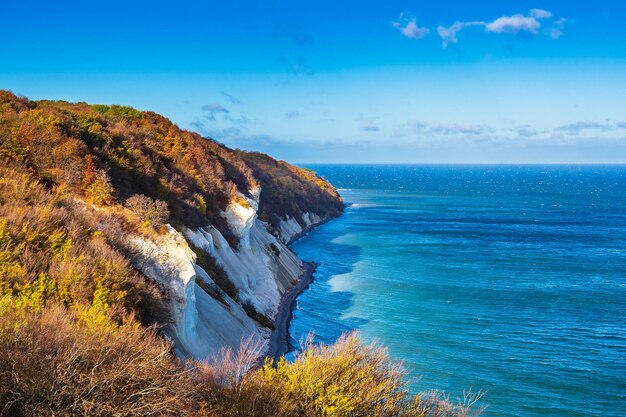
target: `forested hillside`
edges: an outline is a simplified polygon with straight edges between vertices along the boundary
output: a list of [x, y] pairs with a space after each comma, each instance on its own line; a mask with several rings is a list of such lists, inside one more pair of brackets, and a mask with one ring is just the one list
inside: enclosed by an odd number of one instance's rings
[[[164, 117], [152, 112], [141, 112], [130, 107], [98, 105], [57, 101], [31, 101], [0, 90], [0, 159], [27, 167], [37, 180], [48, 187], [59, 186], [97, 206], [111, 206], [123, 203], [133, 195], [140, 194], [166, 202], [171, 215], [170, 222], [192, 228], [208, 223], [214, 224], [225, 235], [233, 239], [220, 214], [230, 200], [238, 198], [238, 192], [247, 196], [250, 190], [259, 187], [259, 179], [271, 187], [267, 197], [263, 196], [262, 210], [275, 224], [280, 218], [294, 213], [293, 205], [311, 210], [321, 210], [338, 215], [341, 210], [341, 200], [329, 183], [310, 173], [260, 154], [249, 154], [233, 151], [214, 141], [181, 129]], [[295, 202], [287, 205], [273, 204], [272, 197], [284, 202], [285, 196], [293, 196]]]

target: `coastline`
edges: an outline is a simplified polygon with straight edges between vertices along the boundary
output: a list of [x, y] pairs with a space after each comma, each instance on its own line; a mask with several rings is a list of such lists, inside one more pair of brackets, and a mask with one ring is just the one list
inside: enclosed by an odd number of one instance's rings
[[[300, 277], [293, 287], [289, 291], [283, 295], [279, 304], [277, 312], [274, 318], [274, 328], [271, 333], [268, 343], [268, 348], [263, 358], [268, 358], [277, 361], [289, 351], [289, 327], [293, 314], [293, 310], [297, 297], [312, 283], [317, 265], [315, 262], [303, 262], [304, 267]], [[325, 219], [319, 222], [305, 228], [300, 232], [291, 237], [286, 244], [289, 246], [306, 235], [312, 230], [340, 216], [333, 216]]]
[[268, 349], [264, 357], [277, 361], [289, 351], [289, 325], [293, 315], [293, 309], [296, 299], [310, 284], [313, 280], [313, 275], [318, 264], [311, 262], [304, 262], [304, 267], [303, 272], [300, 278], [296, 283], [282, 298], [274, 319], [274, 330], [272, 330], [268, 343]]
[[321, 221], [306, 227], [300, 232], [292, 236], [285, 244], [289, 246], [306, 235], [311, 231], [316, 228], [333, 220], [339, 217], [341, 214], [338, 216], [331, 217], [321, 220]]

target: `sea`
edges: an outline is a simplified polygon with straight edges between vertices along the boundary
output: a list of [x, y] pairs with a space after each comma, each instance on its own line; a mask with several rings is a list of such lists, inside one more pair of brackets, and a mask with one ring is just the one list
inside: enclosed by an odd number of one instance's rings
[[484, 392], [485, 416], [511, 416], [626, 417], [626, 165], [307, 165], [338, 188], [347, 206], [344, 215], [317, 228], [291, 246], [302, 259], [319, 263], [312, 284], [297, 299], [290, 327], [290, 343], [296, 352], [311, 331], [320, 343], [332, 343], [344, 332], [357, 331], [366, 342], [377, 341], [387, 347], [391, 358], [402, 361], [409, 372], [409, 388], [414, 393], [439, 389], [455, 400], [469, 390]]

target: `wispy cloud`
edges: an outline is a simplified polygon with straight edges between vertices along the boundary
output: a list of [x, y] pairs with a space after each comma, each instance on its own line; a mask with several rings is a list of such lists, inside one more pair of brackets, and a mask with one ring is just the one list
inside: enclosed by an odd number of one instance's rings
[[470, 125], [448, 124], [428, 124], [419, 122], [413, 125], [413, 131], [419, 133], [426, 133], [440, 135], [478, 135], [487, 133], [491, 131], [491, 129], [482, 125]]
[[224, 97], [232, 104], [241, 104], [241, 103], [240, 99], [225, 91], [221, 91], [220, 94]]
[[538, 130], [529, 125], [525, 125], [521, 126], [518, 126], [516, 130], [519, 136], [526, 137], [533, 137], [539, 135], [540, 133]]
[[225, 108], [225, 107], [218, 103], [212, 103], [214, 104], [209, 104], [201, 106], [201, 110], [205, 113], [206, 113], [206, 117], [210, 120], [216, 120], [216, 116], [221, 113], [224, 114], [228, 114], [229, 110]]
[[242, 112], [238, 117], [227, 115], [224, 118], [229, 121], [234, 125], [241, 126], [245, 125], [249, 123], [249, 120], [246, 114], [247, 113]]
[[620, 129], [626, 129], [626, 122], [615, 123], [608, 121], [603, 122], [583, 121], [579, 121], [550, 128], [538, 128], [528, 124], [511, 127], [495, 127], [483, 124], [441, 123], [432, 123], [420, 122], [407, 124], [395, 131], [398, 138], [413, 135], [435, 139], [454, 138], [477, 138], [507, 140], [516, 140], [523, 138], [538, 140], [559, 140], [564, 143], [592, 137], [609, 140], [624, 136], [616, 131]]
[[547, 19], [552, 17], [553, 15], [551, 12], [543, 9], [531, 9], [529, 13], [529, 15], [537, 19]]
[[560, 18], [552, 23], [552, 26], [549, 32], [550, 37], [555, 40], [559, 38], [564, 35], [564, 30], [567, 19], [563, 18]]
[[485, 29], [487, 32], [502, 33], [517, 34], [521, 32], [528, 32], [533, 34], [537, 34], [541, 24], [537, 18], [532, 16], [526, 16], [519, 14], [511, 16], [504, 16], [485, 24]]
[[221, 141], [224, 141], [225, 139], [238, 137], [244, 134], [242, 130], [236, 127], [230, 127], [222, 129], [218, 129], [207, 126], [204, 122], [197, 120], [189, 123], [191, 128], [202, 136]]
[[561, 126], [554, 130], [567, 133], [571, 135], [578, 135], [582, 132], [586, 130], [598, 130], [606, 132], [607, 131], [614, 130], [615, 126], [607, 123], [603, 123], [583, 121], [576, 122]]
[[[502, 16], [492, 21], [456, 21], [452, 26], [437, 26], [437, 32], [441, 39], [443, 48], [447, 48], [450, 44], [454, 44], [458, 43], [458, 33], [465, 28], [475, 26], [483, 27], [486, 32], [500, 34], [513, 34], [515, 35], [523, 33], [534, 35], [538, 35], [542, 26], [542, 20], [551, 19], [553, 16], [552, 12], [542, 9], [531, 9], [527, 15], [520, 14], [516, 14], [508, 16]], [[552, 22], [552, 26], [548, 34], [552, 39], [556, 39], [563, 35], [563, 30], [566, 20], [562, 18]]]
[[281, 65], [289, 71], [294, 75], [313, 75], [314, 71], [310, 67], [307, 60], [302, 56], [298, 56], [294, 58], [289, 58], [285, 56], [278, 56], [275, 61]]
[[378, 132], [381, 130], [378, 126], [374, 125], [367, 125], [362, 127], [362, 130], [366, 132]]
[[392, 26], [399, 30], [402, 35], [410, 39], [419, 39], [423, 38], [429, 34], [430, 30], [425, 27], [421, 27], [417, 25], [417, 19], [405, 12], [400, 14], [398, 21], [392, 22]]
[[486, 23], [477, 21], [473, 22], [463, 22], [457, 21], [451, 27], [438, 26], [437, 31], [442, 41], [443, 48], [447, 48], [450, 44], [454, 44], [458, 43], [457, 33], [466, 27], [475, 26], [484, 26]]

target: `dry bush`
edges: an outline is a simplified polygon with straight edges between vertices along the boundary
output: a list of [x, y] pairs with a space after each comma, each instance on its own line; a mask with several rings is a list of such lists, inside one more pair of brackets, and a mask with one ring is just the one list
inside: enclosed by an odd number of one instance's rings
[[342, 209], [342, 200], [330, 184], [310, 171], [295, 167], [262, 154], [233, 151], [212, 140], [203, 138], [198, 134], [180, 129], [169, 120], [153, 112], [142, 112], [128, 107], [95, 105], [57, 101], [31, 101], [0, 89], [0, 161], [26, 164], [39, 180], [51, 186], [64, 186], [71, 192], [97, 206], [114, 206], [137, 194], [143, 194], [153, 199], [165, 201], [171, 213], [171, 222], [193, 228], [211, 224], [219, 230], [233, 248], [237, 246], [237, 238], [220, 214], [233, 199], [246, 204], [239, 194], [249, 195], [249, 190], [262, 186], [259, 216], [277, 226], [280, 218], [295, 217], [299, 222], [304, 212], [313, 212], [322, 217], [338, 215]]
[[199, 366], [198, 376], [204, 378], [200, 385], [204, 390], [202, 394], [205, 409], [224, 417], [239, 416], [266, 417], [462, 417], [480, 415], [480, 408], [475, 408], [474, 404], [479, 398], [474, 398], [473, 402], [453, 404], [445, 397], [432, 393], [414, 396], [409, 393], [404, 369], [400, 363], [390, 360], [385, 349], [375, 344], [364, 344], [356, 334], [343, 335], [335, 344], [327, 346], [308, 343], [291, 364], [282, 358], [277, 364], [267, 361], [262, 368], [246, 373], [240, 372], [249, 365], [254, 349], [240, 349], [236, 354], [227, 350], [221, 355], [228, 360], [218, 362], [221, 366]]
[[480, 403], [484, 393], [481, 391], [473, 393], [471, 389], [464, 392], [463, 397], [456, 400], [456, 402], [450, 399], [448, 395], [439, 391], [430, 391], [420, 394], [417, 398], [417, 405], [416, 409], [421, 411], [424, 417], [477, 417], [486, 409], [486, 405]]
[[191, 375], [174, 361], [170, 352], [170, 344], [157, 336], [153, 330], [146, 330], [131, 324], [117, 326], [100, 313], [85, 309], [69, 310], [58, 307], [47, 308], [40, 311], [20, 307], [16, 301], [5, 297], [0, 302], [0, 416], [13, 417], [58, 416], [190, 416], [196, 405]]
[[146, 226], [150, 226], [158, 229], [164, 225], [168, 220], [170, 214], [166, 202], [161, 200], [156, 200], [142, 194], [132, 196], [126, 200], [125, 205], [137, 218], [140, 222]]

